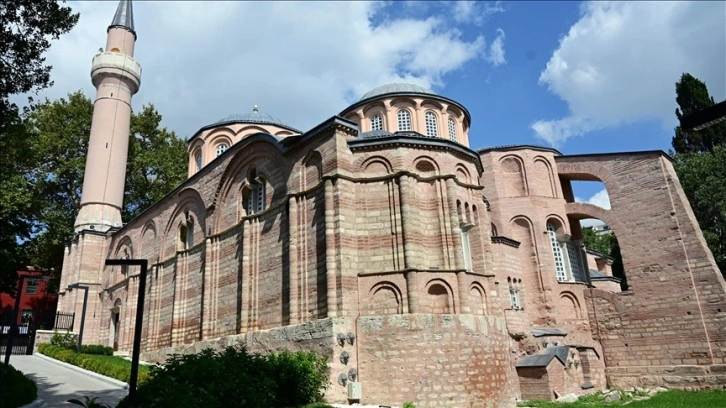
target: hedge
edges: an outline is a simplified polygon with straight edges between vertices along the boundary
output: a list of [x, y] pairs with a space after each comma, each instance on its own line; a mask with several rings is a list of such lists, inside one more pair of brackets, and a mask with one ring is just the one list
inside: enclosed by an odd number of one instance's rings
[[[47, 344], [39, 344], [38, 351], [42, 354], [73, 365], [116, 379], [125, 382], [129, 382], [130, 372], [130, 362], [120, 358], [116, 361], [104, 355], [86, 354], [80, 353], [58, 346]], [[138, 375], [139, 384], [141, 384], [149, 379], [148, 369], [144, 367], [140, 367]]]
[[[11, 365], [9, 365], [7, 374], [0, 390], [0, 408], [16, 408], [33, 402], [37, 397], [37, 385], [33, 380], [27, 377], [21, 372], [17, 370]], [[2, 370], [1, 365], [0, 370]]]

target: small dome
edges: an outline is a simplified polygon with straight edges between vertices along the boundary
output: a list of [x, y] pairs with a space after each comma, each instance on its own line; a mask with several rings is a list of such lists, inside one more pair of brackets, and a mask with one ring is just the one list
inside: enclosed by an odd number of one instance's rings
[[387, 94], [406, 93], [406, 94], [411, 93], [425, 94], [436, 95], [433, 91], [417, 85], [404, 83], [390, 83], [377, 87], [363, 95], [360, 101]]
[[275, 125], [298, 133], [302, 133], [300, 131], [285, 123], [279, 119], [265, 113], [260, 112], [259, 108], [255, 104], [251, 112], [243, 114], [233, 114], [219, 120], [205, 127], [206, 128], [214, 127], [234, 123], [264, 124]]

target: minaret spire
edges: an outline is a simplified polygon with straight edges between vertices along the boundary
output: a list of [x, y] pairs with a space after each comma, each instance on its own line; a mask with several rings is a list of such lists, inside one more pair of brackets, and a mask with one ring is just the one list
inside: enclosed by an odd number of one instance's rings
[[134, 28], [133, 13], [133, 6], [131, 0], [120, 0], [120, 1], [113, 19], [107, 30], [118, 27], [127, 30], [133, 34], [136, 40], [136, 33]]
[[127, 163], [131, 113], [131, 97], [139, 90], [141, 77], [141, 65], [133, 58], [136, 38], [136, 34], [134, 30], [131, 0], [121, 0], [113, 20], [107, 31], [106, 49], [95, 56], [92, 62], [91, 77], [96, 93], [86, 163], [80, 209], [74, 225], [76, 232], [91, 230], [103, 233], [122, 226], [121, 211], [123, 207], [123, 197]]

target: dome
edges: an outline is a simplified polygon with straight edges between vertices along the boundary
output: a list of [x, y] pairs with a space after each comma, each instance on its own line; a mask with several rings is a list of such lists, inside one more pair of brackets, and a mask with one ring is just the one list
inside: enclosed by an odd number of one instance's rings
[[361, 101], [375, 97], [388, 94], [405, 93], [410, 93], [425, 94], [436, 95], [433, 91], [417, 85], [405, 83], [390, 83], [377, 87], [363, 95], [360, 100]]
[[205, 127], [208, 128], [229, 124], [236, 123], [265, 124], [272, 125], [287, 129], [297, 133], [301, 133], [300, 131], [278, 119], [268, 114], [260, 112], [258, 106], [254, 105], [252, 112], [243, 114], [233, 114], [219, 120]]

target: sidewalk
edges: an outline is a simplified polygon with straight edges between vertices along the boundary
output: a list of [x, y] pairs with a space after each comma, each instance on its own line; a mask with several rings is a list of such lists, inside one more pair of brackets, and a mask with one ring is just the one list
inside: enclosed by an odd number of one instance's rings
[[28, 405], [28, 407], [70, 407], [77, 406], [67, 402], [68, 399], [77, 399], [84, 401], [84, 396], [92, 397], [98, 397], [97, 401], [115, 407], [121, 399], [127, 395], [127, 385], [119, 381], [105, 377], [37, 354], [30, 356], [23, 356], [13, 355], [10, 360], [10, 364], [31, 378], [35, 380], [38, 386], [38, 402]]

